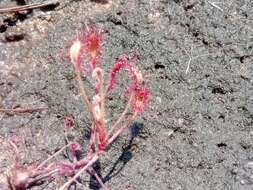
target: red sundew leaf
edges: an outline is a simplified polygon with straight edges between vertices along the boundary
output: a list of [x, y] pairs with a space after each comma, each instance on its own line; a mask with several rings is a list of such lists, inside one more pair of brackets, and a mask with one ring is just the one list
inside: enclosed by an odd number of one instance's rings
[[138, 113], [143, 113], [146, 109], [147, 107], [150, 94], [149, 89], [146, 87], [138, 87], [134, 89], [133, 90], [134, 96], [132, 102], [132, 108], [135, 113], [140, 114]]
[[[69, 49], [69, 56], [70, 60], [77, 70], [81, 73], [83, 69], [83, 67], [91, 67], [93, 71], [94, 67], [95, 68], [99, 61], [101, 54], [102, 41], [102, 37], [101, 33], [97, 28], [93, 27], [94, 28], [89, 28], [88, 30], [80, 32], [77, 36], [73, 41], [72, 44]], [[89, 64], [83, 64], [85, 56], [89, 60]]]
[[74, 142], [70, 144], [69, 147], [70, 151], [73, 156], [77, 156], [78, 153], [82, 152], [82, 147], [78, 142]]
[[94, 28], [90, 28], [87, 32], [84, 32], [82, 37], [81, 40], [84, 45], [86, 53], [89, 59], [90, 63], [90, 64], [93, 68], [93, 70], [96, 66], [100, 58], [101, 54], [102, 41], [102, 37], [101, 33], [98, 29]]
[[107, 91], [107, 93], [113, 89], [117, 82], [116, 76], [122, 68], [125, 68], [127, 64], [128, 64], [126, 59], [124, 58], [119, 59], [118, 61], [111, 70], [110, 74], [109, 85]]
[[129, 75], [130, 73], [130, 78], [131, 78], [133, 82], [132, 86], [135, 88], [138, 86], [140, 86], [143, 80], [142, 74], [141, 73], [138, 69], [134, 64], [130, 63], [127, 57], [123, 55], [124, 56], [121, 56], [117, 62], [111, 70], [109, 80], [109, 84], [107, 90], [107, 94], [116, 86], [117, 82], [117, 75], [122, 69], [126, 69]]
[[79, 35], [73, 40], [72, 44], [69, 49], [69, 57], [71, 62], [78, 71], [81, 72], [81, 68], [83, 64], [84, 52], [85, 54], [84, 49], [84, 45], [79, 36]]

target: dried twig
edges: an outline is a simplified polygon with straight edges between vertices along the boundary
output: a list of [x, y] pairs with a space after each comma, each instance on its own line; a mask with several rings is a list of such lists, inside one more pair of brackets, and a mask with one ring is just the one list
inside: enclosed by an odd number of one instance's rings
[[14, 113], [28, 113], [39, 112], [47, 110], [49, 108], [17, 108], [13, 109], [9, 108], [11, 109], [5, 108], [0, 108], [0, 112], [9, 113], [13, 112]]
[[218, 6], [213, 2], [207, 1], [209, 4], [221, 11], [224, 12], [224, 10]]
[[19, 6], [4, 8], [0, 8], [0, 14], [10, 13], [14, 13], [16, 12], [30, 10], [40, 8], [46, 7], [52, 5], [60, 3], [57, 1], [49, 1], [51, 2], [37, 3], [36, 3], [28, 5]]

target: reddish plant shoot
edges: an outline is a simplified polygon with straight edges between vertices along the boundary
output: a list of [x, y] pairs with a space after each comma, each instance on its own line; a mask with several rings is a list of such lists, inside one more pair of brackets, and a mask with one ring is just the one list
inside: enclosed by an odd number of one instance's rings
[[[124, 69], [127, 71], [128, 77], [129, 75], [131, 80], [132, 78], [132, 83], [130, 84], [129, 89], [133, 89], [131, 90], [137, 89], [142, 86], [143, 81], [143, 77], [142, 74], [135, 65], [128, 60], [131, 59], [124, 55], [122, 56], [121, 56], [117, 62], [111, 70], [110, 75], [109, 84], [107, 88], [107, 95], [110, 91], [114, 90], [113, 89], [117, 84], [118, 79], [117, 78], [118, 73], [123, 69]], [[147, 97], [148, 99], [148, 96]]]
[[[83, 150], [80, 144], [76, 142], [71, 142], [62, 148], [40, 164], [38, 167], [22, 166], [20, 161], [20, 157], [16, 143], [10, 142], [14, 148], [16, 156], [16, 163], [8, 176], [9, 184], [12, 190], [24, 190], [46, 179], [50, 180], [54, 179], [58, 176], [64, 176], [70, 179], [57, 190], [63, 190], [69, 187], [73, 183], [77, 180], [84, 171], [94, 176], [103, 188], [105, 190], [107, 189], [102, 180], [92, 167], [94, 163], [98, 160], [100, 156], [104, 154], [116, 138], [135, 120], [137, 116], [143, 113], [147, 107], [150, 94], [149, 90], [144, 83], [145, 81], [141, 72], [137, 67], [131, 56], [121, 55], [111, 70], [108, 77], [106, 77], [104, 71], [100, 62], [102, 50], [102, 38], [100, 30], [93, 27], [77, 35], [72, 44], [69, 50], [69, 54], [70, 60], [74, 67], [75, 72], [81, 98], [86, 105], [91, 118], [91, 133], [90, 142], [88, 147], [87, 156], [78, 161], [77, 156]], [[131, 82], [126, 84], [127, 94], [128, 100], [124, 109], [119, 115], [118, 119], [110, 126], [106, 123], [106, 115], [105, 104], [109, 101], [108, 97], [111, 91], [117, 86], [119, 78], [119, 72], [126, 72]], [[49, 164], [47, 163], [62, 152], [68, 147], [71, 154], [75, 158], [72, 163], [66, 162], [59, 163], [57, 162]], [[82, 78], [83, 72], [83, 68], [89, 72], [90, 79], [94, 89], [94, 93], [89, 97], [86, 92], [86, 87]], [[74, 126], [74, 121], [72, 117], [67, 117], [64, 121], [64, 129], [65, 133], [69, 132]], [[23, 176], [22, 180], [17, 176]], [[108, 78], [108, 82], [103, 79]], [[20, 169], [22, 167], [22, 174]]]
[[70, 59], [73, 64], [74, 62], [75, 69], [80, 71], [81, 67], [82, 59], [83, 52], [82, 54], [83, 48], [83, 46], [80, 40], [78, 39], [76, 39], [70, 49]]
[[92, 28], [87, 31], [88, 32], [84, 32], [82, 40], [86, 51], [86, 55], [88, 56], [90, 63], [90, 64], [92, 67], [94, 69], [99, 61], [101, 53], [102, 40], [101, 33], [98, 29], [94, 28]]
[[134, 96], [132, 102], [132, 106], [133, 112], [138, 113], [136, 114], [143, 113], [146, 109], [147, 105], [149, 96], [149, 91], [147, 87], [135, 87], [137, 88], [133, 90], [134, 92]]
[[64, 120], [64, 130], [67, 131], [71, 130], [74, 126], [75, 124], [73, 117], [66, 117]]
[[73, 164], [69, 163], [65, 164], [67, 163], [64, 163], [60, 164], [58, 168], [59, 172], [59, 175], [67, 177], [71, 177], [74, 176], [75, 173], [75, 169]]
[[73, 142], [69, 145], [69, 149], [72, 155], [72, 156], [77, 157], [78, 154], [82, 152], [82, 146], [77, 142]]

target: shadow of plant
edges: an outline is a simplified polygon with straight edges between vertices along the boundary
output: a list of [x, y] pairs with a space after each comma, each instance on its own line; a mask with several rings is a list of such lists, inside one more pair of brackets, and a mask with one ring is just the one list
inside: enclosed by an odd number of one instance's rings
[[[131, 137], [129, 141], [126, 146], [122, 147], [122, 152], [121, 154], [108, 173], [105, 177], [102, 177], [101, 172], [101, 164], [99, 161], [94, 165], [94, 169], [101, 178], [102, 179], [104, 183], [108, 181], [112, 178], [120, 173], [128, 162], [132, 159], [133, 155], [131, 149], [132, 146], [135, 138], [138, 137], [141, 132], [142, 128], [143, 130], [143, 125], [144, 124], [135, 122], [130, 128], [131, 132]], [[91, 177], [90, 179], [89, 188], [93, 190], [99, 190], [101, 187], [99, 183], [97, 181], [95, 177]], [[120, 167], [117, 166], [121, 165], [120, 166]]]

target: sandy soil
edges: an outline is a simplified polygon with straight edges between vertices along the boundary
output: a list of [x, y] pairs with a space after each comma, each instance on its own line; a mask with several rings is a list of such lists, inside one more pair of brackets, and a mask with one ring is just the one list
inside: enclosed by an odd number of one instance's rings
[[[0, 15], [0, 107], [8, 108], [19, 107], [48, 107], [48, 111], [39, 113], [14, 114], [0, 113], [0, 174], [0, 183], [4, 183], [5, 175], [12, 162], [13, 153], [7, 147], [6, 139], [13, 134], [21, 136], [24, 142], [21, 148], [24, 164], [43, 160], [64, 145], [63, 118], [72, 114], [77, 124], [72, 136], [86, 147], [90, 121], [86, 111], [78, 95], [78, 91], [74, 78], [73, 69], [64, 57], [67, 53], [67, 46], [76, 33], [86, 26], [95, 25], [104, 30], [105, 42], [103, 52], [103, 64], [108, 71], [120, 54], [137, 53], [139, 56], [139, 66], [143, 69], [152, 94], [148, 110], [113, 146], [107, 154], [97, 163], [96, 168], [103, 178], [113, 189], [160, 190], [231, 190], [253, 190], [253, 184], [253, 26], [253, 2], [249, 0], [223, 0], [218, 2], [203, 0], [117, 0], [108, 2], [81, 0], [61, 0], [59, 6], [24, 13]], [[121, 110], [116, 93], [108, 108], [108, 116], [116, 117]], [[77, 186], [77, 189], [99, 189], [92, 178], [83, 175], [83, 186]], [[55, 190], [64, 179], [46, 183], [33, 189]], [[15, 5], [14, 1], [4, 0], [0, 2], [0, 7]], [[43, 1], [29, 0], [29, 4]], [[66, 160], [64, 155], [58, 159]]]

